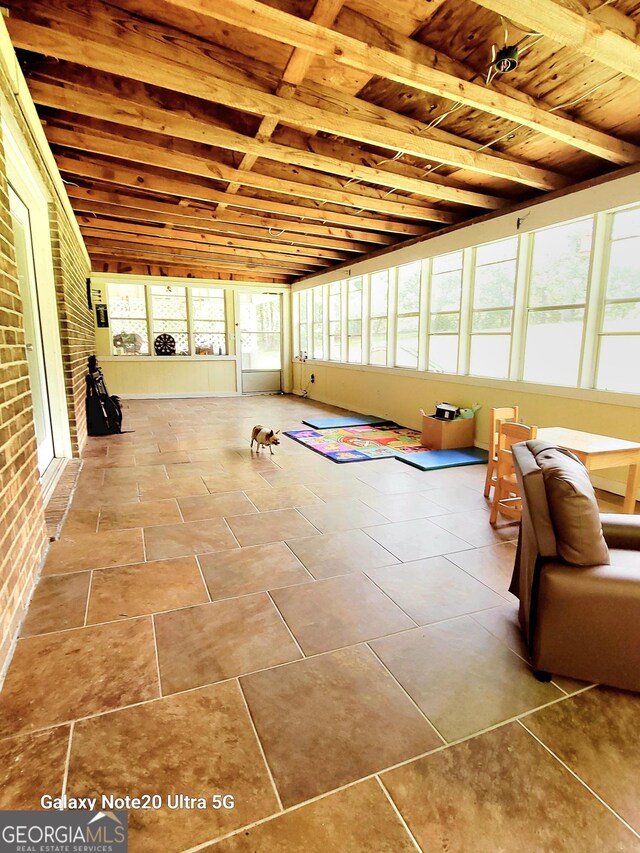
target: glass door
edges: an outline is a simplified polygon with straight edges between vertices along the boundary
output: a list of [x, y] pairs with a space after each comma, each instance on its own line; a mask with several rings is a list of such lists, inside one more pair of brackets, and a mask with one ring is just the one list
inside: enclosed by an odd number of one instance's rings
[[39, 471], [42, 476], [54, 458], [54, 448], [51, 416], [37, 288], [32, 237], [28, 208], [10, 186], [9, 194], [16, 253], [16, 258], [20, 296], [23, 304], [23, 316], [26, 350], [33, 405], [33, 414], [37, 445]]
[[243, 393], [277, 391], [281, 390], [282, 345], [281, 336], [281, 294], [267, 293], [239, 292], [238, 300], [239, 336]]

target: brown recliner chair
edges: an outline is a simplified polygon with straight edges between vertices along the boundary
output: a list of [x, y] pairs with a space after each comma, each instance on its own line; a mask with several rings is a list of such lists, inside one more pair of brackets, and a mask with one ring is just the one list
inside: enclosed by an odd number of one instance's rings
[[513, 445], [514, 463], [522, 497], [523, 513], [515, 567], [510, 589], [520, 600], [519, 616], [536, 678], [548, 681], [553, 673], [640, 692], [640, 516], [599, 514], [593, 486], [582, 463], [570, 452], [540, 440], [532, 440]]

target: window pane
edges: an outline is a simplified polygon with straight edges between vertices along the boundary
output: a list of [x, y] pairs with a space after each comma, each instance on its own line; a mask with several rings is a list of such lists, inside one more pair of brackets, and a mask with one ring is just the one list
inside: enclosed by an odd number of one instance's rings
[[459, 310], [461, 297], [462, 271], [458, 270], [456, 271], [434, 275], [432, 276], [431, 291], [431, 311], [435, 312]]
[[281, 369], [280, 335], [276, 333], [250, 332], [242, 332], [242, 368], [258, 370]]
[[473, 332], [484, 331], [511, 331], [512, 310], [491, 310], [487, 311], [474, 312], [472, 323]]
[[588, 219], [535, 233], [530, 295], [530, 305], [535, 306], [581, 304], [585, 302], [590, 260], [593, 223], [593, 218]]
[[440, 332], [459, 332], [459, 313], [431, 314], [431, 332], [432, 334]]
[[323, 317], [323, 287], [321, 286], [313, 288], [313, 319], [314, 323], [322, 323]]
[[387, 320], [385, 316], [384, 318], [375, 318], [371, 320], [370, 333], [370, 355], [369, 360], [371, 364], [380, 365], [387, 365]]
[[108, 286], [108, 299], [113, 351], [117, 355], [149, 355], [148, 331], [146, 319], [145, 286], [141, 285], [134, 285], [111, 283]]
[[330, 285], [329, 298], [329, 332], [330, 336], [329, 345], [329, 358], [332, 360], [341, 360], [342, 355], [341, 348], [342, 289], [342, 282], [335, 282]]
[[606, 305], [603, 326], [603, 332], [640, 332], [640, 303], [636, 302], [628, 303], [615, 303]]
[[457, 373], [458, 344], [458, 335], [431, 335], [429, 343], [429, 363], [428, 370], [435, 372]]
[[313, 331], [313, 358], [318, 359], [324, 358], [324, 333], [323, 329], [324, 311], [324, 286], [319, 286], [312, 289]]
[[362, 340], [360, 335], [354, 335], [348, 335], [348, 362], [353, 363], [362, 363]]
[[486, 244], [477, 248], [476, 253], [476, 265], [482, 265], [516, 258], [518, 249], [518, 238], [514, 237], [494, 243]]
[[618, 212], [613, 216], [612, 239], [616, 240], [622, 238], [636, 236], [640, 235], [640, 208], [637, 207], [632, 209]]
[[634, 237], [611, 243], [607, 290], [607, 298], [640, 298], [640, 237]]
[[524, 371], [524, 380], [557, 385], [577, 385], [582, 338], [584, 315], [584, 309], [551, 309], [546, 311], [529, 311]]
[[348, 319], [360, 319], [362, 315], [362, 279], [360, 278], [348, 280]]
[[152, 330], [154, 343], [159, 335], [164, 334], [172, 336], [175, 341], [177, 355], [186, 355], [190, 352], [187, 319], [186, 288], [171, 285], [151, 286], [152, 320]]
[[516, 271], [516, 260], [511, 260], [503, 262], [477, 267], [475, 275], [474, 294], [474, 308], [490, 308], [507, 307], [513, 305]]
[[619, 336], [601, 338], [597, 384], [597, 388], [602, 389], [635, 393], [640, 393], [640, 372], [637, 366], [640, 362], [640, 335], [621, 335]]
[[416, 313], [419, 311], [420, 301], [421, 262], [416, 262], [398, 268], [397, 291], [397, 314], [412, 313]]
[[470, 374], [474, 375], [501, 378], [506, 378], [508, 374], [510, 343], [510, 335], [483, 335], [473, 335], [471, 342], [470, 365]]
[[329, 358], [332, 360], [341, 360], [342, 354], [341, 339], [340, 324], [332, 322], [330, 326], [329, 353]]
[[388, 309], [388, 270], [372, 274], [370, 282], [370, 312], [372, 317], [386, 317]]
[[313, 331], [313, 359], [324, 359], [324, 352], [323, 329], [322, 325], [314, 324]]
[[417, 368], [418, 362], [418, 342], [419, 320], [418, 316], [411, 316], [409, 317], [398, 317], [397, 322], [396, 345], [396, 366], [411, 368]]
[[301, 323], [299, 329], [299, 337], [300, 349], [302, 354], [307, 355], [309, 347], [308, 334], [308, 324], [304, 323]]
[[193, 323], [195, 350], [196, 355], [226, 354], [226, 341], [225, 302], [224, 291], [217, 289], [195, 288], [191, 289], [192, 301]]
[[437, 257], [432, 259], [432, 273], [437, 274], [453, 270], [462, 268], [463, 253], [460, 251]]

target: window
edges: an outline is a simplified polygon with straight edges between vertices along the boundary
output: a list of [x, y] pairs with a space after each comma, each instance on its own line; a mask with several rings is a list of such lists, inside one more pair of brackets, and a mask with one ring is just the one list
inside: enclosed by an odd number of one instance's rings
[[196, 355], [227, 355], [225, 308], [225, 297], [224, 290], [203, 288], [191, 288], [192, 308], [193, 350]]
[[176, 348], [174, 352], [178, 355], [188, 355], [190, 351], [187, 317], [186, 288], [169, 285], [164, 286], [151, 286], [152, 328], [152, 338], [154, 342], [159, 335], [166, 334], [174, 337]]
[[342, 281], [331, 283], [329, 289], [329, 358], [332, 360], [341, 361], [342, 352]]
[[308, 355], [310, 350], [309, 343], [309, 310], [310, 294], [309, 290], [304, 290], [299, 292], [299, 343], [300, 353], [304, 358]]
[[347, 280], [347, 361], [351, 363], [362, 363], [362, 277]]
[[611, 218], [611, 238], [606, 279], [605, 299], [599, 342], [599, 355], [596, 387], [604, 389], [640, 393], [640, 373], [637, 368], [640, 363], [640, 207], [614, 214]]
[[591, 253], [593, 218], [538, 231], [533, 237], [534, 242], [530, 284], [524, 369], [524, 379], [528, 381], [568, 386], [577, 385], [578, 381]]
[[422, 266], [420, 262], [398, 267], [397, 290], [396, 335], [396, 349], [395, 362], [396, 366], [416, 369], [418, 365], [421, 270]]
[[389, 271], [385, 270], [371, 275], [370, 282], [370, 320], [369, 363], [376, 365], [387, 365], [388, 307]]
[[429, 319], [429, 332], [428, 369], [433, 372], [457, 373], [462, 281], [463, 252], [459, 251], [432, 259], [432, 268]]
[[478, 247], [476, 253], [473, 309], [471, 325], [470, 375], [505, 378], [509, 375], [509, 363], [518, 249], [518, 237]]
[[280, 298], [279, 294], [242, 292], [239, 295], [239, 332], [241, 340], [242, 370], [279, 370], [281, 366], [281, 349]]
[[324, 286], [319, 286], [311, 289], [312, 297], [312, 351], [314, 359], [324, 359]]
[[147, 321], [145, 286], [141, 285], [110, 283], [108, 287], [108, 297], [109, 311], [112, 339], [112, 351], [114, 355], [149, 355], [149, 341]]

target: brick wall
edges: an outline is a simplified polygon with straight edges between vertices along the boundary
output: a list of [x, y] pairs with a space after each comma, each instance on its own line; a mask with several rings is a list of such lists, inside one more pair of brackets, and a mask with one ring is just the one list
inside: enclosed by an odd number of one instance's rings
[[3, 148], [0, 139], [0, 672], [10, 650], [14, 635], [33, 585], [33, 580], [44, 551], [46, 535], [37, 464], [37, 452], [32, 412], [32, 404], [22, 323], [22, 304], [19, 295]]
[[[0, 679], [37, 578], [47, 543], [45, 522], [37, 464], [37, 453], [22, 321], [22, 308], [18, 287], [3, 146], [0, 137]], [[34, 160], [51, 199], [49, 214], [60, 340], [73, 455], [79, 455], [86, 437], [85, 398], [84, 378], [87, 356], [95, 351], [95, 337], [92, 313], [87, 310], [86, 285], [89, 269], [85, 255], [36, 148], [6, 79], [0, 69], [0, 87], [22, 132], [22, 137]]]

